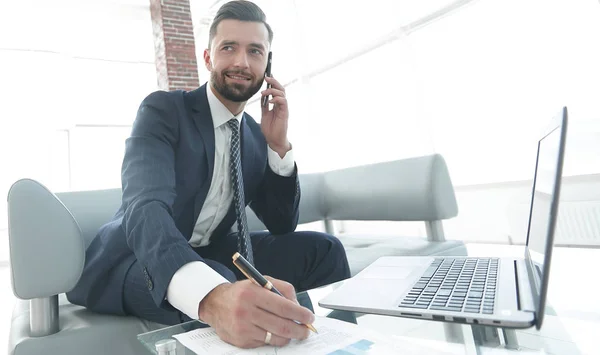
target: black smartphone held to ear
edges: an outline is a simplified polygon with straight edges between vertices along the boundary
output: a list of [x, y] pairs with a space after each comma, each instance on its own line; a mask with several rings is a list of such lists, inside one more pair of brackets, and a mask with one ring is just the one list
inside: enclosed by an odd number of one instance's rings
[[[265, 73], [265, 76], [271, 77], [272, 56], [272, 52], [270, 51], [268, 55], [267, 65]], [[268, 105], [269, 95], [265, 95], [262, 99], [262, 105], [263, 107], [267, 107]], [[267, 83], [267, 89], [271, 88], [271, 84]]]

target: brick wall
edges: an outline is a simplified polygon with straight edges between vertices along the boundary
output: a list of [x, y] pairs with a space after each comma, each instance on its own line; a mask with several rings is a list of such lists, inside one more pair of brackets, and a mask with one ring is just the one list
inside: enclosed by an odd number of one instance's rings
[[189, 0], [150, 0], [151, 15], [153, 28], [158, 86], [163, 90], [195, 90], [199, 85], [197, 62], [195, 51], [194, 37]]

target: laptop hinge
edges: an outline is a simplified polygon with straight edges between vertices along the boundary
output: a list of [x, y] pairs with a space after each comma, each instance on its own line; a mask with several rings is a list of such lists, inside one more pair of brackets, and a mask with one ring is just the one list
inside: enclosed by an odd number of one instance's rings
[[521, 259], [517, 259], [515, 262], [515, 280], [517, 287], [517, 301], [518, 299], [519, 310], [524, 311], [535, 312], [534, 296], [532, 290], [532, 286], [527, 272], [527, 268], [525, 264], [525, 260]]

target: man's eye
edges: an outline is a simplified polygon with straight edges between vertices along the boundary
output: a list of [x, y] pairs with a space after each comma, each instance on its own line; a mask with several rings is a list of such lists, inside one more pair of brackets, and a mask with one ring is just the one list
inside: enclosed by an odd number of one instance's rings
[[225, 46], [221, 49], [226, 51], [233, 50], [233, 47], [231, 46]]
[[252, 49], [251, 52], [252, 54], [261, 55], [262, 53], [260, 50], [256, 49]]

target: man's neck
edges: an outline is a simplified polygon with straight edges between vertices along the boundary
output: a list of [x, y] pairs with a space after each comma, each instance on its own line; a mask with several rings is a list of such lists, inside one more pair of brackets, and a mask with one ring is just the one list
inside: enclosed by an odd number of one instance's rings
[[246, 101], [242, 102], [234, 102], [225, 98], [216, 90], [214, 88], [210, 82], [209, 83], [209, 87], [210, 89], [217, 98], [234, 116], [236, 116], [244, 110], [246, 103]]

